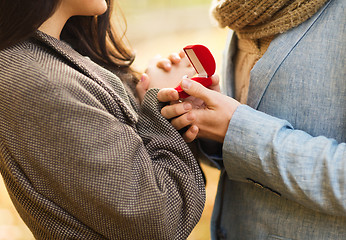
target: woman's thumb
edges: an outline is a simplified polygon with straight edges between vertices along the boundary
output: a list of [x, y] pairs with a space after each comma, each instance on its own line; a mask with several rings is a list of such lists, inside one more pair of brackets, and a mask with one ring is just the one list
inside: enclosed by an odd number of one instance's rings
[[148, 75], [144, 73], [143, 73], [139, 82], [136, 86], [136, 90], [141, 103], [144, 98], [144, 96], [148, 89], [150, 81]]
[[191, 96], [201, 99], [207, 104], [211, 104], [212, 96], [213, 95], [214, 95], [213, 91], [205, 87], [201, 84], [195, 81], [188, 79], [184, 78], [181, 83], [181, 88], [187, 93]]

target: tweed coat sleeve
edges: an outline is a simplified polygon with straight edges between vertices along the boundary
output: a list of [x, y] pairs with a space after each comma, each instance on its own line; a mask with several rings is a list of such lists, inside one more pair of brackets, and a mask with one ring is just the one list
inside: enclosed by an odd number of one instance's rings
[[0, 143], [1, 171], [14, 204], [36, 238], [63, 239], [185, 239], [198, 221], [203, 209], [205, 196], [203, 178], [199, 167], [191, 152], [179, 134], [160, 113], [160, 107], [156, 97], [157, 90], [150, 90], [147, 94], [141, 111], [135, 116], [127, 98], [126, 92], [118, 78], [110, 79], [111, 75], [95, 68], [96, 75], [108, 81], [104, 86], [94, 81], [69, 61], [64, 60], [56, 53], [43, 50], [29, 44], [23, 47], [0, 54], [0, 73], [1, 77], [0, 94]]

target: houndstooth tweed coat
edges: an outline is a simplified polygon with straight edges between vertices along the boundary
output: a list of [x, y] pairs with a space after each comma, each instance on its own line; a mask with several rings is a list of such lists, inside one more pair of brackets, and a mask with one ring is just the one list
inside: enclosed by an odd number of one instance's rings
[[177, 131], [160, 114], [160, 106], [156, 98], [157, 90], [148, 90], [140, 111], [133, 96], [116, 75], [94, 63], [90, 59], [79, 54], [67, 44], [38, 31], [36, 37], [0, 52], [0, 169], [13, 203], [20, 215], [37, 239], [186, 239], [199, 219], [203, 209], [205, 197], [204, 183], [199, 166], [190, 150]]

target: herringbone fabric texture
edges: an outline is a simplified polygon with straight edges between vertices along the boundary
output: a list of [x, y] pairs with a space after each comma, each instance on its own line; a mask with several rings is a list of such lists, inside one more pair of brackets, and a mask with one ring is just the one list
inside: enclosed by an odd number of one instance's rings
[[38, 32], [37, 37], [0, 52], [0, 170], [13, 202], [21, 216], [37, 239], [186, 239], [200, 217], [204, 206], [205, 194], [203, 178], [198, 164], [190, 150], [179, 134], [160, 113], [160, 106], [156, 98], [157, 90], [149, 90], [140, 111], [132, 95], [118, 78], [111, 72], [95, 64], [89, 59], [80, 55], [65, 43]]

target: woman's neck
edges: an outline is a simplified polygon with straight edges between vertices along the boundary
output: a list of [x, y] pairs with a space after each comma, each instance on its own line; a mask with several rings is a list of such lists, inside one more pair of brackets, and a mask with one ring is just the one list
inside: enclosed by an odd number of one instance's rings
[[71, 16], [67, 16], [63, 11], [59, 11], [59, 7], [58, 10], [48, 19], [37, 29], [55, 38], [60, 39], [60, 35], [64, 26], [69, 18]]

